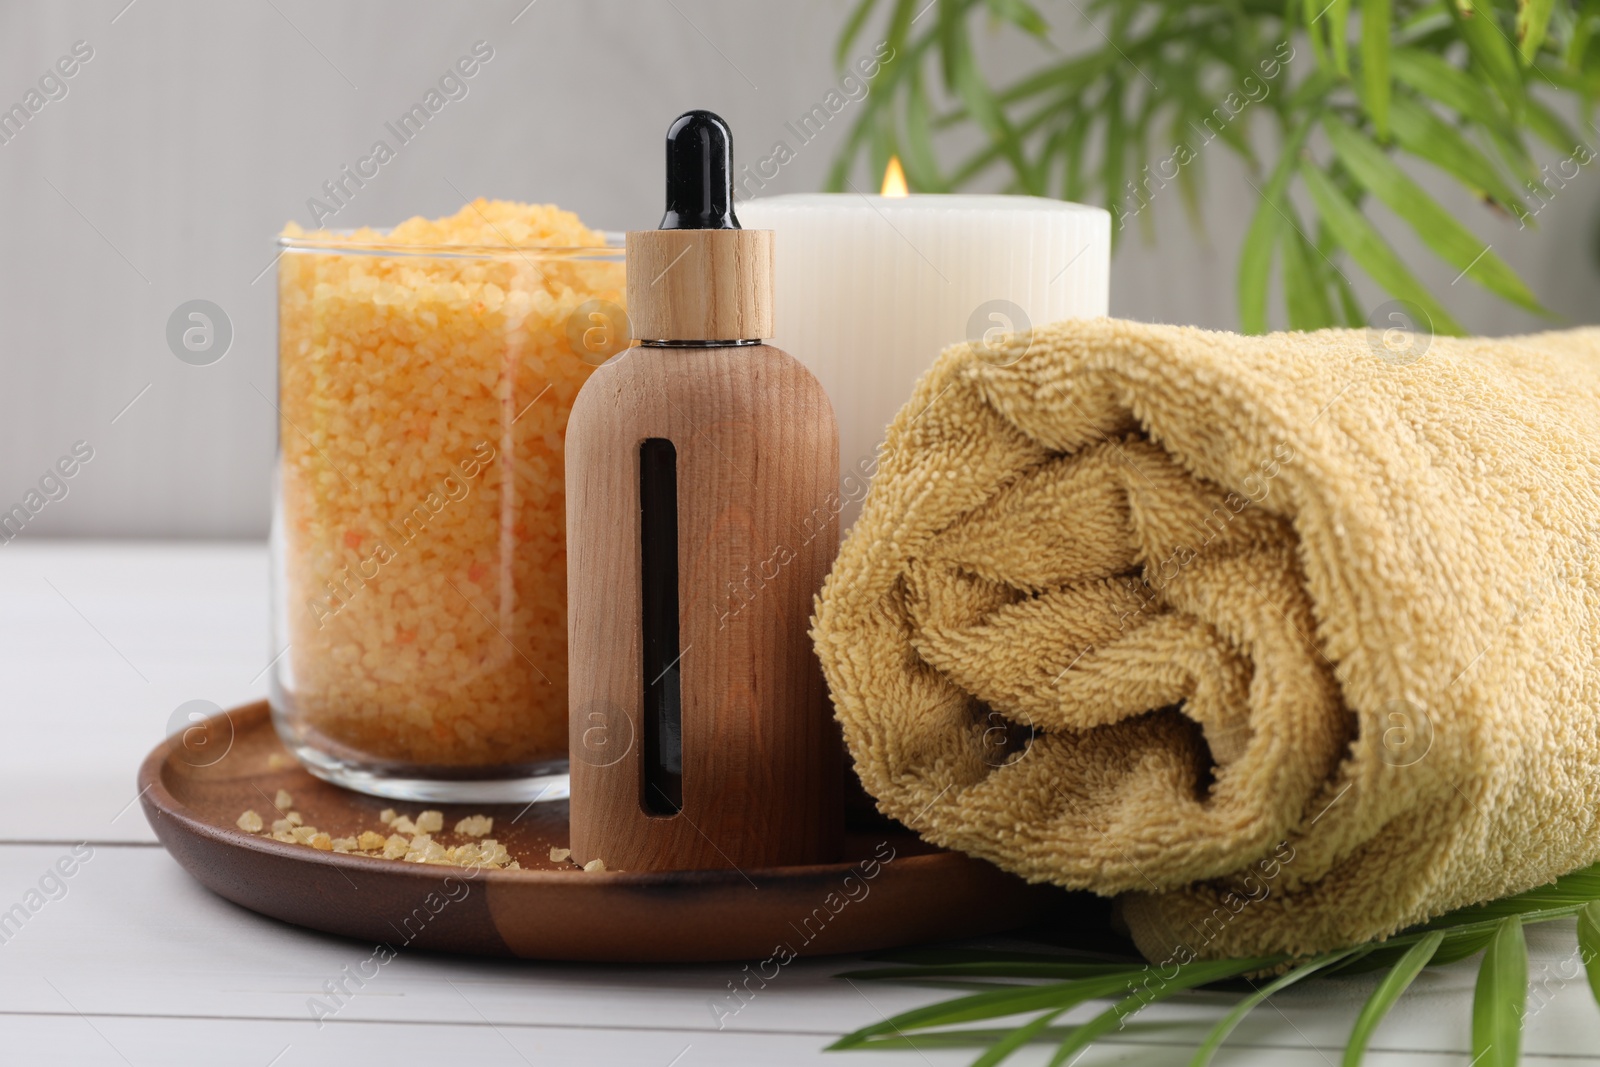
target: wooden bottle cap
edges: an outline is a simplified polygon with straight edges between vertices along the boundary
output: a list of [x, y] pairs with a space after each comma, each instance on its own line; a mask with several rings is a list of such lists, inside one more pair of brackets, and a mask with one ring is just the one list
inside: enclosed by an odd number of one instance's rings
[[677, 341], [700, 342], [766, 339], [774, 335], [772, 311], [774, 247], [772, 230], [717, 229], [666, 229], [627, 232], [626, 243], [628, 312], [634, 337], [643, 341]]

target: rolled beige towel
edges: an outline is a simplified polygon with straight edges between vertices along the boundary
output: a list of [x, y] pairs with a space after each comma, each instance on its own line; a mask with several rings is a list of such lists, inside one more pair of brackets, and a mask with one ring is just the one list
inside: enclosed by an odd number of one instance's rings
[[1152, 960], [1318, 951], [1382, 937], [1449, 909], [1528, 889], [1600, 857], [1600, 329], [1493, 340], [1340, 331], [1248, 337], [1103, 319], [1058, 324], [995, 349], [969, 344], [946, 350], [891, 425], [871, 490], [820, 597], [813, 635], [860, 778], [883, 810], [939, 844], [983, 857], [1030, 879], [1117, 896], [1138, 946]]

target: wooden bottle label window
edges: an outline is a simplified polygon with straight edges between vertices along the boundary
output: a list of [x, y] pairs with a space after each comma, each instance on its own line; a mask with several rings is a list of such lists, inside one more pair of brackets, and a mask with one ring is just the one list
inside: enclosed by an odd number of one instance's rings
[[682, 809], [682, 710], [680, 628], [676, 449], [671, 440], [651, 437], [640, 444], [639, 458], [642, 668], [643, 768], [642, 807], [647, 814], [662, 817], [676, 816]]

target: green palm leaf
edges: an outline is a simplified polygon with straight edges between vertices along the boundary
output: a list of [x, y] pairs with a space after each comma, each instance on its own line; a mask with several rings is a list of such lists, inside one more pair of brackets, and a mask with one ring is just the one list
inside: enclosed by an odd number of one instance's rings
[[1112, 213], [1111, 241], [1113, 250], [1118, 246], [1120, 232], [1125, 225], [1126, 214], [1119, 208], [1123, 190], [1124, 157], [1126, 141], [1126, 125], [1123, 109], [1123, 86], [1119, 79], [1114, 77], [1108, 90], [1108, 99], [1105, 103], [1107, 122], [1101, 172], [1101, 177], [1107, 209]]
[[1311, 259], [1322, 255], [1291, 220], [1291, 224], [1280, 230], [1285, 297], [1291, 329], [1310, 331], [1326, 328], [1337, 323], [1324, 286]]
[[[1600, 0], [1517, 0], [1178, 0], [1086, 0], [1071, 12], [1029, 0], [847, 0], [836, 60], [877, 34], [895, 52], [851, 111], [853, 127], [828, 178], [828, 188], [844, 189], [852, 162], [865, 156], [875, 176], [892, 150], [900, 153], [919, 191], [944, 191], [983, 181], [1001, 189], [1104, 203], [1116, 216], [1113, 251], [1132, 211], [1149, 234], [1153, 217], [1129, 191], [1179, 146], [1189, 157], [1163, 179], [1203, 237], [1201, 164], [1220, 149], [1245, 161], [1252, 184], [1273, 186], [1251, 218], [1237, 277], [1241, 325], [1252, 333], [1266, 329], [1270, 299], [1281, 299], [1291, 325], [1363, 322], [1363, 303], [1339, 266], [1351, 261], [1391, 296], [1419, 304], [1442, 330], [1461, 329], [1440, 298], [1426, 292], [1363, 210], [1369, 199], [1386, 204], [1448, 263], [1509, 303], [1548, 315], [1495, 248], [1487, 248], [1394, 165], [1341, 141], [1334, 181], [1303, 177], [1316, 212], [1313, 229], [1286, 237], [1290, 182], [1307, 173], [1299, 131], [1326, 113], [1356, 132], [1364, 145], [1420, 160], [1528, 224], [1526, 184], [1543, 180], [1524, 142], [1529, 132], [1571, 157], [1581, 142], [1563, 116], [1569, 100], [1586, 116], [1600, 95]], [[1041, 59], [1023, 69], [984, 68], [978, 33], [1029, 34]], [[1049, 37], [1081, 19], [1085, 26], [1065, 56]]]
[[1352, 176], [1364, 187], [1409, 224], [1434, 252], [1469, 278], [1502, 297], [1539, 314], [1544, 310], [1532, 293], [1510, 267], [1491, 248], [1463, 226], [1396, 165], [1381, 149], [1340, 119], [1328, 115], [1323, 127], [1337, 156]]
[[1013, 24], [1035, 37], [1046, 38], [1048, 34], [1048, 25], [1036, 8], [1025, 0], [988, 0], [988, 6], [997, 17]]
[[846, 63], [852, 48], [867, 20], [877, 6], [878, 0], [860, 0], [849, 17], [841, 33], [836, 47], [835, 58], [836, 65], [842, 68]]
[[1349, 78], [1351, 74], [1349, 62], [1348, 33], [1348, 26], [1352, 0], [1332, 0], [1322, 18], [1327, 20], [1329, 40], [1334, 68], [1342, 77]]
[[[1241, 975], [1265, 973], [1294, 962], [1286, 956], [1182, 963], [1170, 978], [1144, 965], [1073, 952], [984, 952], [971, 950], [915, 949], [885, 955], [898, 966], [853, 972], [847, 977], [943, 983], [1003, 978], [1069, 978], [1046, 985], [986, 985], [968, 995], [903, 1014], [843, 1037], [832, 1047], [862, 1049], [987, 1048], [1003, 1043], [1006, 1055], [1030, 1042], [1060, 1042], [1051, 1064], [1055, 1067], [1112, 1031], [1160, 1029], [1181, 1024], [1128, 1021], [1145, 1007], [1190, 989]], [[1442, 965], [1485, 950], [1474, 1007], [1475, 1050], [1487, 1063], [1514, 1062], [1526, 987], [1526, 954], [1522, 926], [1578, 915], [1579, 948], [1600, 1002], [1600, 863], [1516, 896], [1458, 910], [1381, 942], [1305, 959], [1267, 986], [1256, 986], [1209, 1033], [1199, 1055], [1209, 1058], [1248, 1012], [1284, 988], [1314, 974], [1346, 974], [1376, 968], [1387, 972], [1367, 1001], [1346, 1044], [1345, 1067], [1358, 1064], [1379, 1023], [1424, 967]], [[1061, 1013], [1086, 1000], [1121, 995], [1120, 999], [1078, 1027], [1051, 1026]], [[1016, 1014], [1035, 1015], [1024, 1027], [1002, 1029], [928, 1029]]]
[[1048, 984], [975, 993], [946, 1002], [908, 1011], [860, 1029], [840, 1039], [830, 1048], [841, 1049], [855, 1047], [868, 1038], [880, 1035], [1055, 1009], [1066, 1009], [1088, 1000], [1124, 992], [1128, 983], [1128, 976], [1120, 971], [1104, 975]]
[[1345, 197], [1329, 178], [1313, 166], [1301, 167], [1300, 173], [1313, 200], [1338, 243], [1348, 251], [1355, 262], [1386, 290], [1401, 299], [1412, 301], [1429, 316], [1434, 330], [1440, 333], [1457, 334], [1464, 332], [1459, 324], [1415, 277], [1383, 239], [1376, 229]]
[[1326, 67], [1329, 63], [1328, 46], [1324, 39], [1325, 32], [1323, 28], [1317, 25], [1320, 5], [1314, 0], [1301, 0], [1301, 9], [1300, 16], [1303, 20], [1307, 31], [1307, 36], [1312, 47], [1314, 56], [1319, 67]]
[[1574, 153], [1586, 144], [1578, 133], [1549, 107], [1531, 96], [1527, 100], [1525, 118], [1529, 129], [1535, 134], [1558, 151], [1567, 154]]
[[1589, 902], [1579, 913], [1577, 931], [1579, 948], [1591, 990], [1598, 1004], [1600, 1004], [1600, 900]]
[[1362, 23], [1361, 46], [1363, 97], [1366, 108], [1372, 119], [1379, 140], [1387, 141], [1389, 133], [1389, 107], [1391, 87], [1390, 60], [1391, 13], [1389, 0], [1362, 0]]
[[1364, 950], [1351, 949], [1310, 960], [1303, 963], [1263, 986], [1256, 988], [1211, 1029], [1190, 1061], [1190, 1067], [1208, 1067], [1216, 1052], [1232, 1031], [1250, 1011], [1273, 995], [1329, 966]]
[[[1207, 234], [1201, 202], [1200, 171], [1198, 160], [1179, 166], [1177, 180], [1184, 209], [1192, 227], [1203, 238]], [[1172, 116], [1169, 138], [1174, 146], [1184, 142], [1187, 135], [1187, 123], [1189, 118], [1188, 103], [1187, 99], [1179, 99]]]
[[1477, 125], [1505, 160], [1515, 175], [1525, 180], [1536, 177], [1537, 171], [1523, 143], [1519, 129], [1506, 113], [1500, 102], [1465, 71], [1453, 66], [1438, 56], [1418, 49], [1396, 49], [1390, 58], [1396, 79], [1408, 85], [1418, 93], [1441, 104]]
[[888, 30], [884, 40], [890, 51], [890, 56], [879, 76], [880, 81], [879, 88], [887, 87], [884, 83], [892, 84], [914, 61], [914, 57], [906, 55], [912, 24], [916, 16], [917, 6], [915, 0], [896, 0], [890, 16]]
[[1408, 950], [1379, 984], [1365, 1004], [1346, 1043], [1344, 1067], [1359, 1067], [1371, 1038], [1389, 1010], [1432, 959], [1446, 936], [1441, 930], [1427, 935]]
[[1505, 116], [1501, 106], [1472, 76], [1436, 55], [1416, 48], [1398, 48], [1391, 53], [1391, 66], [1395, 77], [1425, 96], [1478, 123], [1495, 126], [1506, 133], [1514, 129]]
[[1443, 120], [1429, 107], [1407, 96], [1399, 95], [1391, 101], [1391, 125], [1396, 142], [1407, 152], [1451, 174], [1470, 188], [1517, 214], [1522, 214], [1523, 201], [1520, 195], [1501, 174], [1500, 169], [1454, 126]]
[[993, 1045], [973, 1062], [972, 1067], [993, 1067], [1009, 1057], [1014, 1052], [1032, 1041], [1067, 1009], [1062, 1008], [1043, 1013], [1031, 1022], [1015, 1030]]
[[1299, 153], [1312, 127], [1309, 117], [1291, 136], [1284, 152], [1265, 188], [1260, 191], [1260, 198], [1245, 238], [1241, 253], [1237, 287], [1242, 330], [1247, 333], [1265, 333], [1267, 328], [1267, 300], [1272, 258], [1285, 222], [1281, 201], [1297, 165]]
[[905, 153], [904, 163], [910, 177], [912, 187], [921, 192], [943, 192], [947, 188], [932, 141], [928, 99], [922, 81], [921, 69], [917, 67], [911, 74], [908, 86], [904, 147]]
[[1497, 22], [1493, 3], [1485, 2], [1480, 6], [1466, 3], [1464, 11], [1454, 3], [1445, 5], [1456, 14], [1458, 30], [1473, 58], [1479, 65], [1513, 117], [1521, 116], [1525, 99], [1520, 65], [1509, 40]]
[[1479, 1067], [1516, 1067], [1520, 1058], [1521, 1022], [1527, 994], [1527, 954], [1522, 922], [1517, 917], [1508, 917], [1499, 922], [1481, 965], [1474, 995], [1472, 1017], [1473, 1063]]
[[1069, 201], [1079, 201], [1085, 197], [1087, 190], [1083, 175], [1083, 165], [1086, 154], [1085, 146], [1092, 124], [1093, 114], [1085, 109], [1073, 116], [1066, 130], [1064, 141], [1066, 158], [1062, 179], [1062, 198]]
[[1160, 981], [1155, 989], [1136, 992], [1116, 1003], [1077, 1028], [1063, 1040], [1050, 1060], [1049, 1067], [1057, 1067], [1101, 1037], [1126, 1025], [1126, 1020], [1150, 1004], [1171, 998], [1176, 993], [1259, 969], [1261, 960], [1236, 961], [1224, 960], [1187, 963], [1181, 966], [1175, 978]]
[[[1001, 150], [1011, 163], [1016, 174], [1026, 181], [1030, 173], [1022, 148], [1021, 141], [980, 73], [966, 37], [961, 34], [949, 48], [945, 57], [947, 78], [975, 121]], [[1028, 192], [1043, 192], [1029, 186]]]
[[1517, 26], [1520, 54], [1524, 65], [1531, 65], [1543, 43], [1554, 7], [1554, 0], [1519, 0]]

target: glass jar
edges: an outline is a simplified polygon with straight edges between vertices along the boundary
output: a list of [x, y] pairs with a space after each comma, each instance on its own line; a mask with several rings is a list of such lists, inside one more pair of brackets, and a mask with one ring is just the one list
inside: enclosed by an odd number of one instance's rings
[[567, 668], [564, 437], [570, 406], [590, 372], [627, 342], [622, 251], [608, 235], [606, 247], [551, 249], [368, 243], [325, 233], [282, 237], [279, 265], [279, 437], [272, 536], [275, 660], [268, 688], [274, 721], [286, 746], [316, 775], [359, 791], [409, 800], [501, 802], [564, 797], [567, 748]]

